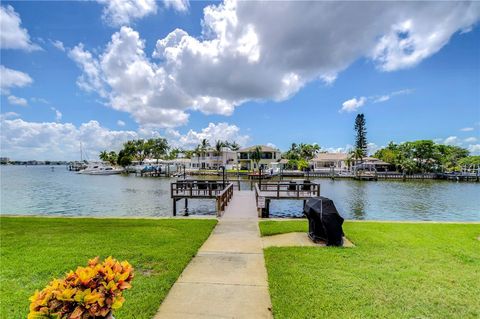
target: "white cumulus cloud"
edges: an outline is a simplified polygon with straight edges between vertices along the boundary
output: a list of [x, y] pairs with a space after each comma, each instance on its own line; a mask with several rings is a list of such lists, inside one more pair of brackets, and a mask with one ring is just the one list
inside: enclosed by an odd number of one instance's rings
[[114, 27], [131, 24], [135, 20], [142, 18], [151, 14], [155, 14], [157, 11], [157, 5], [155, 0], [97, 0], [99, 3], [104, 5], [103, 13], [102, 17], [106, 23]]
[[0, 64], [0, 94], [8, 94], [12, 88], [19, 87], [23, 87], [29, 85], [33, 82], [32, 78], [26, 73], [8, 68], [7, 68]]
[[4, 113], [1, 113], [0, 116], [0, 120], [15, 118], [19, 117], [19, 114], [15, 112], [8, 112]]
[[465, 132], [469, 132], [474, 130], [474, 128], [472, 127], [467, 127], [460, 129], [460, 131]]
[[58, 40], [51, 40], [51, 43], [54, 47], [63, 52], [67, 51], [66, 50], [62, 41]]
[[321, 151], [323, 152], [334, 153], [349, 153], [354, 147], [354, 146], [350, 144], [347, 144], [343, 147], [322, 147]]
[[19, 49], [27, 51], [42, 50], [39, 46], [33, 43], [32, 42], [28, 33], [27, 29], [21, 27], [21, 20], [19, 15], [14, 9], [11, 5], [3, 6], [3, 4], [0, 8], [0, 49]]
[[459, 145], [460, 143], [460, 139], [456, 136], [450, 136], [444, 139], [443, 144], [448, 145]]
[[55, 115], [55, 118], [56, 122], [60, 122], [63, 116], [63, 115], [59, 110], [54, 107], [51, 107], [51, 110], [54, 111]]
[[184, 12], [188, 11], [189, 7], [189, 1], [187, 0], [164, 0], [163, 2], [165, 7], [174, 9], [176, 11], [180, 12]]
[[51, 160], [78, 160], [78, 156], [80, 144], [82, 142], [84, 150], [90, 159], [95, 159], [100, 151], [104, 149], [112, 149], [119, 150], [124, 142], [129, 139], [137, 138], [138, 133], [130, 131], [112, 131], [103, 127], [96, 121], [92, 121], [82, 124], [78, 127], [70, 123], [42, 122], [28, 122], [21, 119], [6, 119], [2, 118], [1, 124], [2, 128], [0, 138], [2, 149], [2, 156], [8, 156], [14, 159], [22, 160], [26, 159]]
[[[157, 42], [152, 57], [145, 50], [145, 43], [138, 32], [128, 27], [123, 27], [113, 35], [103, 52], [94, 55], [80, 43], [69, 53], [83, 71], [78, 83], [81, 88], [99, 93], [111, 107], [130, 113], [139, 124], [155, 127], [172, 127], [187, 124], [189, 111], [197, 110], [207, 114], [231, 115], [236, 107], [248, 101], [270, 100], [279, 101], [287, 99], [309, 82], [318, 79], [331, 84], [345, 68], [361, 57], [369, 59], [382, 71], [392, 71], [413, 66], [440, 50], [455, 33], [468, 31], [480, 18], [480, 2], [389, 2], [361, 3], [362, 15], [358, 14], [360, 4], [348, 2], [309, 2], [285, 1], [277, 3], [227, 0], [205, 7], [202, 25], [202, 36], [197, 38], [180, 29], [176, 29]], [[379, 96], [379, 101], [390, 99], [391, 95]], [[348, 104], [360, 103], [356, 100]]]
[[450, 136], [444, 139], [435, 139], [435, 142], [436, 141], [443, 144], [457, 146], [465, 148], [473, 155], [479, 155], [480, 153], [480, 144], [476, 143], [479, 139], [476, 137], [471, 137], [463, 138], [463, 139], [456, 136]]
[[[137, 131], [121, 130], [112, 130], [102, 126], [98, 121], [90, 121], [77, 126], [71, 123], [47, 122], [29, 122], [19, 118], [17, 113], [9, 112], [0, 114], [0, 132], [1, 156], [10, 157], [17, 160], [35, 159], [42, 160], [77, 160], [81, 142], [84, 152], [90, 160], [95, 160], [101, 150], [112, 150], [119, 151], [127, 140], [162, 136], [158, 131], [143, 129]], [[190, 130], [185, 134], [168, 128], [164, 136], [168, 138], [169, 144], [175, 147], [194, 148], [204, 137], [213, 145], [216, 140], [224, 140], [235, 141], [241, 145], [245, 145], [249, 139], [248, 135], [242, 134], [240, 128], [235, 125], [226, 123], [211, 123], [200, 131]]]
[[468, 148], [469, 152], [473, 155], [480, 155], [480, 144], [472, 144], [468, 146]]
[[342, 107], [340, 110], [340, 112], [352, 112], [356, 111], [365, 104], [365, 103], [367, 99], [366, 97], [361, 97], [359, 98], [353, 98], [346, 101], [342, 103]]
[[386, 94], [382, 95], [375, 95], [366, 97], [362, 97], [358, 99], [353, 98], [342, 103], [342, 107], [339, 112], [353, 112], [357, 110], [368, 102], [370, 101], [374, 103], [380, 103], [385, 102], [396, 96], [410, 94], [415, 90], [411, 89], [403, 89]]
[[19, 97], [12, 95], [11, 95], [7, 97], [8, 101], [11, 105], [27, 106], [28, 104], [27, 100], [24, 98]]
[[186, 134], [182, 134], [178, 131], [173, 129], [167, 129], [166, 134], [173, 146], [187, 148], [194, 148], [204, 139], [208, 140], [211, 145], [213, 146], [217, 140], [233, 142], [234, 141], [242, 146], [246, 145], [250, 138], [249, 136], [241, 133], [238, 126], [222, 122], [223, 123], [211, 123], [205, 128], [199, 131], [197, 131], [190, 129]]

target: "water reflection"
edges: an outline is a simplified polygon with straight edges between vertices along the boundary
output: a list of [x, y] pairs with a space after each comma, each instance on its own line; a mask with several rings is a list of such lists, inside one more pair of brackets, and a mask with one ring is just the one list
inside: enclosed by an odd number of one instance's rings
[[[158, 178], [143, 178], [132, 176], [93, 176], [76, 174], [59, 167], [53, 171], [47, 166], [30, 167], [16, 166], [0, 166], [1, 180], [0, 212], [4, 214], [39, 214], [69, 216], [172, 216], [172, 201], [170, 197], [170, 183], [174, 179]], [[321, 195], [333, 199], [338, 210], [346, 218], [354, 219], [411, 220], [423, 220], [480, 221], [480, 183], [459, 183], [440, 181], [388, 181], [368, 182], [345, 180], [316, 179], [321, 185]], [[271, 216], [302, 217], [302, 201], [273, 200], [271, 204]], [[189, 214], [215, 215], [215, 200], [189, 200]], [[250, 189], [250, 181], [241, 181], [241, 190]], [[183, 214], [183, 202], [179, 202], [178, 215]]]
[[364, 220], [365, 216], [365, 207], [368, 206], [368, 199], [366, 195], [366, 188], [365, 183], [357, 181], [353, 181], [348, 187], [348, 192], [351, 199], [349, 203], [350, 207], [350, 210], [352, 214], [354, 219]]

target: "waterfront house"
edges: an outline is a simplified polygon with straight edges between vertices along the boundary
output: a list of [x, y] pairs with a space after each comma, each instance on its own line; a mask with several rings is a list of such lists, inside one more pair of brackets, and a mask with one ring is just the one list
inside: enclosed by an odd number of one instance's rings
[[[332, 169], [339, 171], [347, 171], [351, 169], [355, 164], [355, 159], [348, 160], [350, 155], [346, 153], [319, 153], [311, 162], [315, 170], [319, 171]], [[385, 171], [389, 169], [390, 164], [373, 157], [365, 157], [361, 160], [364, 165], [373, 166], [376, 170], [381, 171]]]
[[281, 154], [280, 150], [267, 146], [262, 145], [258, 145], [260, 147], [261, 157], [260, 161], [258, 163], [258, 168], [256, 163], [252, 158], [252, 154], [257, 146], [257, 145], [245, 148], [238, 150], [237, 152], [238, 164], [242, 170], [254, 170], [259, 168], [259, 167], [263, 169], [267, 169], [272, 162], [278, 162], [281, 158]]
[[232, 169], [234, 165], [237, 161], [237, 156], [235, 151], [233, 151], [226, 147], [223, 147], [219, 153], [213, 149], [207, 149], [206, 151], [199, 154], [194, 154], [191, 159], [191, 167], [197, 169], [218, 169], [224, 165], [227, 169]]
[[188, 158], [183, 157], [179, 157], [171, 161], [174, 163], [174, 164], [181, 168], [185, 167], [185, 169], [188, 169], [192, 168], [192, 160]]

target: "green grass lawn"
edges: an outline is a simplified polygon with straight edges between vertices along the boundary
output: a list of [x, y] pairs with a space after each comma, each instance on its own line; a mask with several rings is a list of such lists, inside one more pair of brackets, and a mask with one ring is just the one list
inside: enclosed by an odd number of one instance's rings
[[126, 301], [123, 307], [115, 315], [116, 319], [135, 318], [152, 318], [165, 296], [182, 271], [209, 235], [217, 220], [168, 220], [124, 219], [31, 218], [1, 217], [0, 222], [1, 255], [0, 264], [0, 318], [26, 318], [29, 304], [28, 298], [37, 289], [42, 289], [51, 279], [63, 276], [66, 272], [79, 266], [86, 266], [88, 259], [98, 255], [102, 258], [110, 255], [120, 260], [128, 260], [136, 270], [132, 289], [125, 292]]
[[[343, 227], [347, 237], [354, 242], [356, 248], [274, 247], [264, 250], [275, 318], [480, 318], [480, 240], [480, 224], [388, 223], [364, 222], [346, 222]], [[269, 221], [260, 223], [261, 234], [268, 235], [294, 231], [306, 231], [308, 222], [304, 221], [281, 222]]]

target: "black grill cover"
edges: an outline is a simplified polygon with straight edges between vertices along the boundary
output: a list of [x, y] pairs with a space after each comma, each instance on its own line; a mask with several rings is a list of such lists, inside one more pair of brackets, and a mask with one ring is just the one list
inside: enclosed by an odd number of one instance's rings
[[309, 222], [309, 228], [308, 235], [314, 242], [325, 241], [328, 246], [343, 246], [343, 231], [342, 226], [344, 219], [339, 214], [332, 200], [325, 197], [316, 197], [307, 200], [305, 205], [304, 212]]

